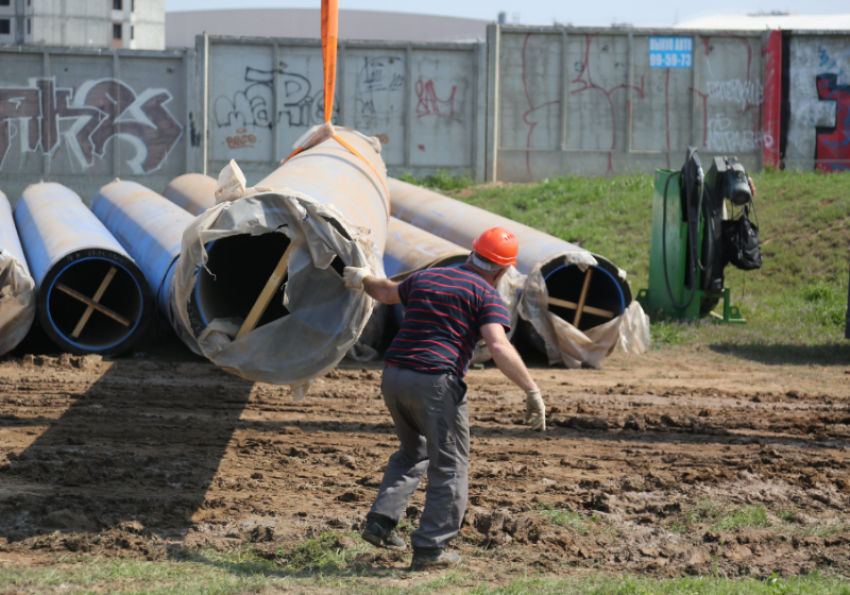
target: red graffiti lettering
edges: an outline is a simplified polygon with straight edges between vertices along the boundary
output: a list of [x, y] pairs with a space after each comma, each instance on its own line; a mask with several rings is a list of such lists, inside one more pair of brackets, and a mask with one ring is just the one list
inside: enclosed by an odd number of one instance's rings
[[833, 171], [850, 170], [850, 85], [838, 85], [836, 73], [817, 75], [816, 81], [819, 100], [825, 101], [834, 101], [836, 105], [836, 113], [835, 124], [832, 128], [824, 127], [817, 127], [816, 162], [816, 168], [822, 171]]
[[257, 140], [256, 136], [253, 134], [242, 134], [234, 136], [228, 137], [227, 136], [226, 141], [230, 149], [253, 148]]
[[448, 99], [443, 100], [438, 97], [432, 80], [425, 81], [421, 79], [415, 83], [415, 90], [417, 97], [417, 104], [416, 111], [417, 117], [434, 116], [447, 118], [460, 123], [462, 121], [455, 114], [455, 100], [457, 85], [453, 86]]
[[[616, 112], [611, 96], [614, 91], [621, 89], [628, 89], [630, 85], [618, 85], [606, 90], [594, 82], [592, 77], [590, 59], [591, 54], [590, 49], [593, 35], [585, 35], [585, 53], [583, 61], [579, 66], [579, 74], [571, 83], [580, 87], [571, 90], [571, 94], [576, 94], [588, 91], [599, 91], [604, 95], [610, 107], [612, 122], [612, 138], [610, 150], [608, 154], [608, 166], [607, 173], [613, 173], [612, 158], [612, 153], [616, 145]], [[529, 127], [527, 138], [527, 150], [532, 148], [532, 136], [536, 127], [539, 122], [530, 118], [534, 113], [550, 106], [561, 106], [560, 98], [536, 104], [532, 100], [527, 79], [528, 70], [526, 57], [529, 39], [532, 34], [528, 33], [524, 40], [522, 52], [522, 82], [529, 108], [523, 115], [523, 120]], [[531, 150], [526, 152], [526, 168], [530, 180], [534, 179], [531, 169]], [[631, 86], [642, 99], [644, 96], [644, 80], [642, 76], [640, 86]], [[628, 117], [631, 118], [631, 104], [627, 100]]]
[[[138, 95], [125, 83], [112, 79], [87, 82], [77, 90], [70, 88], [56, 88], [55, 79], [35, 79], [34, 87], [14, 88], [0, 88], [0, 170], [11, 146], [12, 138], [21, 135], [21, 151], [38, 151], [52, 156], [60, 145], [60, 120], [72, 120], [71, 129], [64, 135], [71, 151], [85, 169], [94, 165], [95, 158], [104, 158], [107, 142], [114, 137], [121, 136], [131, 141], [135, 148], [135, 154], [126, 161], [134, 173], [143, 174], [150, 173], [160, 168], [173, 148], [182, 137], [183, 127], [164, 106], [172, 100], [172, 95], [164, 89], [148, 90]], [[13, 122], [18, 122], [13, 134]]]

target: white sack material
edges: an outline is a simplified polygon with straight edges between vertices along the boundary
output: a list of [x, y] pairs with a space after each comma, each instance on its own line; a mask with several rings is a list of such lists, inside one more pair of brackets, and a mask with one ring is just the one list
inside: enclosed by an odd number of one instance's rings
[[[235, 200], [232, 193], [194, 220], [184, 234], [180, 257], [173, 277], [172, 306], [181, 338], [198, 353], [204, 355], [224, 370], [250, 380], [292, 386], [296, 399], [302, 398], [314, 379], [332, 370], [357, 339], [370, 317], [374, 302], [365, 292], [345, 290], [343, 280], [330, 266], [337, 254], [349, 266], [370, 268], [376, 277], [384, 277], [380, 251], [369, 230], [352, 224], [334, 207], [322, 205], [313, 199], [285, 188], [267, 189], [252, 188], [246, 191], [249, 196]], [[200, 268], [207, 260], [205, 245], [219, 239], [240, 234], [262, 235], [266, 233], [285, 233], [294, 244], [289, 256], [288, 275], [283, 300], [290, 314], [253, 330], [239, 339], [234, 339], [243, 321], [239, 319], [216, 319], [197, 337], [193, 335], [188, 306]], [[346, 239], [334, 226], [340, 226], [352, 239]]]
[[[523, 288], [527, 280], [527, 276], [523, 275], [512, 265], [498, 282], [496, 289], [508, 310], [510, 318], [511, 330], [508, 334], [509, 339], [513, 336], [519, 321], [519, 306]], [[492, 358], [485, 341], [481, 340], [476, 347], [470, 362], [472, 364], [484, 363]]]
[[[560, 317], [550, 312], [548, 308], [548, 290], [539, 264], [528, 277], [519, 306], [520, 316], [531, 324], [544, 341], [550, 365], [563, 364], [566, 368], [576, 369], [585, 365], [597, 369], [602, 367], [602, 361], [619, 345], [629, 353], [637, 355], [645, 352], [650, 342], [648, 318], [639, 303], [634, 299], [623, 314], [604, 324], [582, 331]], [[584, 271], [589, 266], [598, 264], [589, 252], [577, 251], [565, 254], [565, 264], [575, 264]]]
[[20, 261], [8, 251], [4, 250], [0, 254], [0, 355], [7, 353], [16, 347], [24, 338], [30, 329], [36, 315], [36, 305], [35, 282], [25, 266]]
[[387, 305], [376, 301], [373, 311], [359, 338], [344, 356], [358, 362], [366, 362], [379, 360], [381, 356], [377, 348], [381, 344], [386, 326], [386, 320], [389, 309]]

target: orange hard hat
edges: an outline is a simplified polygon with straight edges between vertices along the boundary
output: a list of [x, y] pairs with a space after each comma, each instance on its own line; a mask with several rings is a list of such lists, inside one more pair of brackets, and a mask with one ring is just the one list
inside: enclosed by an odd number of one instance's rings
[[502, 266], [515, 265], [519, 247], [517, 239], [509, 230], [499, 227], [494, 227], [483, 232], [477, 239], [473, 241], [473, 248], [475, 252], [495, 263]]

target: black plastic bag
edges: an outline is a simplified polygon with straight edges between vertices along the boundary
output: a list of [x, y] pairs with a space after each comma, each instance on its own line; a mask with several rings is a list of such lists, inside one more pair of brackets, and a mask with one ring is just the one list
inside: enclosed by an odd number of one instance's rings
[[749, 218], [750, 205], [746, 205], [741, 216], [736, 219], [723, 221], [722, 226], [724, 253], [727, 262], [742, 270], [752, 270], [761, 268], [763, 261], [759, 246], [759, 228], [757, 223], [752, 222]]

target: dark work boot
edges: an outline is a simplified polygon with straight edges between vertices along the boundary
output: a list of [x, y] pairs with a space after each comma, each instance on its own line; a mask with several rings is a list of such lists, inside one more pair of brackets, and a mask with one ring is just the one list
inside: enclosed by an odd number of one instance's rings
[[458, 553], [450, 552], [446, 552], [441, 549], [436, 550], [415, 550], [411, 561], [410, 570], [425, 570], [453, 566], [458, 564], [461, 558]]
[[382, 515], [370, 513], [367, 517], [367, 522], [364, 530], [361, 535], [364, 540], [375, 546], [396, 550], [405, 550], [407, 547], [405, 542], [398, 534], [395, 529], [395, 523]]

